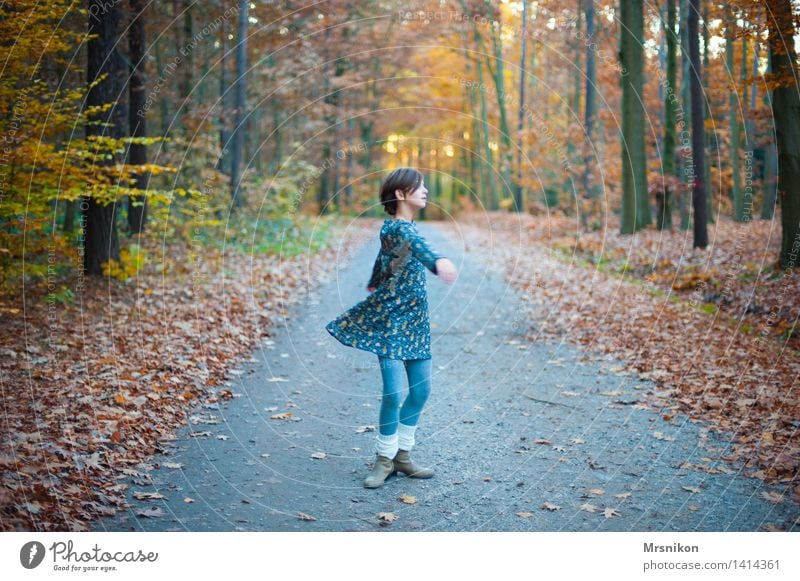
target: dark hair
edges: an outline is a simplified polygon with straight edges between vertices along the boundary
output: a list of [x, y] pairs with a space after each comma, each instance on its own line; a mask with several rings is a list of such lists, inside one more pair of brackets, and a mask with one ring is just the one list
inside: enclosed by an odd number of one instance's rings
[[384, 179], [380, 191], [380, 201], [384, 208], [385, 212], [393, 216], [395, 215], [397, 208], [397, 200], [395, 192], [398, 189], [405, 193], [410, 193], [417, 189], [422, 182], [423, 176], [419, 171], [413, 168], [402, 167], [394, 170]]

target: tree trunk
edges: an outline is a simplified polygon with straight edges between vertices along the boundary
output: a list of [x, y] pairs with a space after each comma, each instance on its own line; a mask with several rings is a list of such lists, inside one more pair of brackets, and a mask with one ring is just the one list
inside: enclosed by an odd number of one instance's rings
[[[703, 82], [704, 120], [711, 118], [710, 105], [705, 96], [709, 94], [708, 71], [710, 70], [709, 63], [709, 50], [710, 42], [708, 28], [708, 4], [703, 4], [703, 26], [702, 30], [703, 40], [703, 75], [702, 73]], [[706, 198], [706, 218], [709, 223], [713, 223], [715, 220], [712, 204], [713, 198], [713, 190], [711, 187], [711, 164], [707, 162], [704, 165], [704, 173], [702, 178], [705, 184]], [[711, 141], [712, 133], [705, 133], [705, 152], [711, 151], [712, 143]], [[718, 158], [718, 139], [715, 139], [716, 150]]]
[[692, 199], [694, 214], [694, 247], [705, 248], [707, 244], [706, 197], [704, 178], [704, 127], [703, 88], [699, 46], [699, 4], [701, 0], [689, 0], [688, 28], [691, 69], [691, 98], [692, 120], [692, 151], [694, 164]]
[[181, 90], [181, 95], [182, 101], [180, 105], [181, 110], [184, 117], [190, 114], [191, 108], [188, 102], [193, 86], [194, 49], [192, 8], [194, 4], [194, 0], [183, 0], [183, 45], [186, 49], [184, 54], [180, 53], [182, 60], [181, 65], [182, 69]]
[[[732, 87], [729, 93], [729, 124], [730, 138], [729, 142], [730, 164], [732, 175], [732, 182], [731, 197], [733, 204], [733, 219], [738, 222], [743, 221], [744, 212], [739, 161], [739, 139], [740, 127], [738, 114], [739, 110], [739, 92]], [[732, 9], [727, 7], [728, 15], [725, 34], [726, 46], [726, 65], [729, 73], [733, 79], [735, 48], [734, 34], [735, 18]]]
[[[117, 96], [115, 92], [117, 75], [115, 68], [118, 62], [113, 53], [117, 42], [116, 24], [119, 19], [119, 12], [116, 4], [109, 5], [103, 0], [89, 0], [89, 11], [88, 33], [96, 36], [87, 42], [87, 80], [90, 84], [103, 74], [108, 74], [101, 82], [89, 88], [86, 100], [86, 107], [97, 107], [114, 102]], [[98, 275], [103, 273], [102, 264], [112, 259], [119, 260], [119, 244], [115, 219], [116, 203], [102, 205], [93, 198], [87, 196], [82, 207], [86, 224], [84, 266], [85, 273], [89, 275]], [[100, 123], [87, 124], [85, 129], [87, 138], [94, 135], [107, 136], [110, 132], [110, 125], [115, 115], [115, 106], [92, 116], [90, 120]], [[99, 165], [112, 165], [114, 161], [98, 156], [95, 162]]]
[[[671, 178], [675, 175], [675, 136], [677, 96], [675, 92], [676, 88], [677, 66], [677, 37], [675, 32], [676, 18], [676, 9], [675, 0], [667, 0], [667, 20], [665, 32], [667, 48], [666, 55], [666, 88], [664, 94], [665, 119], [664, 128], [664, 137], [662, 147], [662, 175]], [[665, 182], [662, 193], [659, 198], [657, 225], [659, 229], [672, 229], [672, 192], [668, 182]]]
[[220, 148], [219, 158], [217, 164], [217, 170], [230, 175], [230, 171], [231, 167], [229, 162], [230, 158], [228, 154], [229, 142], [228, 124], [229, 106], [229, 91], [227, 69], [228, 33], [226, 19], [222, 19], [220, 28], [221, 32], [220, 75], [219, 102], [220, 110], [218, 120], [219, 126]]
[[793, 269], [796, 265], [798, 253], [800, 249], [800, 99], [796, 78], [797, 57], [794, 44], [795, 30], [791, 0], [767, 0], [769, 33], [769, 45], [775, 79], [778, 84], [773, 93], [772, 108], [777, 137], [778, 165], [778, 197], [781, 207], [782, 241], [779, 262], [782, 269]]
[[[678, 201], [680, 220], [680, 228], [683, 232], [690, 227], [689, 194], [692, 186], [689, 174], [692, 170], [691, 165], [691, 146], [685, 141], [691, 126], [690, 63], [688, 46], [689, 42], [686, 26], [680, 26], [681, 40], [681, 102], [683, 118], [682, 130], [687, 132], [681, 135], [680, 160], [680, 177], [683, 183], [678, 196]], [[689, 0], [680, 0], [680, 22], [688, 22]]]
[[621, 234], [629, 234], [648, 225], [651, 220], [647, 187], [646, 164], [644, 133], [643, 86], [643, 68], [644, 58], [642, 42], [643, 34], [643, 7], [642, 0], [621, 0], [620, 12], [621, 16], [620, 51], [621, 63], [626, 74], [621, 79], [623, 92], [622, 99], [622, 140], [623, 194]]
[[[145, 60], [144, 0], [130, 0], [131, 15], [132, 19], [128, 32], [130, 59], [133, 68], [129, 84], [129, 119], [130, 133], [132, 137], [146, 137], [146, 123], [145, 98], [146, 87], [145, 78]], [[144, 232], [147, 218], [147, 196], [143, 193], [139, 199], [129, 198], [128, 217], [129, 228], [132, 233], [139, 233]], [[142, 165], [147, 163], [147, 147], [142, 144], [130, 144], [129, 153], [129, 163], [133, 165]], [[143, 192], [147, 190], [149, 178], [148, 173], [137, 174], [135, 187]]]
[[[777, 139], [773, 117], [768, 122], [769, 139], [765, 148], [763, 178], [762, 183], [762, 187], [764, 191], [761, 215], [762, 219], [772, 220], [777, 200], [777, 176], [778, 172], [777, 163]], [[773, 90], [766, 90], [762, 101], [772, 110], [773, 106]], [[768, 62], [767, 73], [772, 74], [772, 55], [768, 52], [767, 58]]]
[[523, 190], [521, 185], [523, 169], [523, 145], [522, 134], [524, 127], [525, 88], [527, 83], [526, 64], [527, 38], [528, 10], [528, 0], [523, 0], [522, 25], [522, 40], [520, 60], [520, 87], [518, 113], [517, 138], [517, 150], [518, 154], [517, 169], [517, 177], [514, 192], [514, 210], [519, 213], [524, 211], [525, 206], [523, 198]]
[[234, 206], [241, 206], [243, 202], [241, 189], [241, 170], [245, 127], [246, 105], [247, 33], [249, 0], [240, 0], [239, 21], [237, 33], [236, 73], [237, 77], [235, 81], [235, 116], [232, 140], [233, 146], [230, 187]]
[[[591, 164], [593, 157], [593, 141], [592, 136], [595, 113], [596, 81], [595, 29], [595, 13], [594, 0], [586, 0], [586, 36], [587, 40], [586, 53], [586, 73], [584, 118], [585, 128], [586, 151], [583, 161], [584, 166], [582, 178], [584, 194], [590, 200], [594, 198], [596, 193], [591, 182]], [[582, 216], [586, 213], [582, 212]]]

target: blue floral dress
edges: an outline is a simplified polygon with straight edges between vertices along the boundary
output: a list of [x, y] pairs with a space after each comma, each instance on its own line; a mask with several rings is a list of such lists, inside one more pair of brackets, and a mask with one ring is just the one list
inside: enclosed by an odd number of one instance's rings
[[426, 284], [425, 267], [437, 275], [435, 261], [445, 256], [434, 250], [418, 232], [416, 222], [397, 219], [385, 219], [380, 234], [381, 247], [376, 259], [368, 286], [377, 288], [372, 294], [326, 325], [326, 330], [344, 345], [375, 353], [382, 357], [401, 360], [430, 359], [430, 327]]

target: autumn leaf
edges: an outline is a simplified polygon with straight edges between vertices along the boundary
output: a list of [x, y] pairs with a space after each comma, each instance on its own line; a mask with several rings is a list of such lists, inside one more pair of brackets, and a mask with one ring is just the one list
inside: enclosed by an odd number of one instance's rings
[[188, 504], [196, 502], [195, 501], [193, 498], [189, 497], [185, 497], [183, 500], [183, 502]]
[[668, 441], [675, 441], [675, 437], [666, 435], [659, 431], [657, 431], [652, 434], [656, 439]]
[[397, 520], [398, 516], [391, 512], [381, 512], [376, 515], [379, 521], [387, 523], [391, 523]]
[[593, 513], [598, 511], [600, 509], [599, 508], [589, 503], [585, 503], [580, 506], [580, 510]]
[[325, 459], [327, 456], [327, 454], [323, 452], [314, 452], [316, 453], [312, 453], [310, 457], [314, 459]]
[[534, 441], [535, 444], [546, 445], [552, 445], [550, 441], [551, 440], [543, 439], [545, 438], [541, 438]]
[[606, 518], [610, 518], [616, 516], [621, 516], [619, 512], [615, 509], [611, 508], [605, 508], [603, 511], [603, 516]]
[[519, 516], [523, 518], [531, 518], [533, 515], [533, 513], [525, 511], [520, 511], [522, 512], [517, 512], [516, 515]]
[[685, 485], [681, 488], [692, 493], [699, 493], [703, 491], [698, 487], [686, 486]]
[[396, 498], [406, 504], [412, 505], [417, 503], [417, 501], [416, 497], [408, 495], [402, 495]]
[[588, 490], [588, 493], [592, 495], [601, 495], [605, 494], [605, 490], [601, 489], [592, 489]]
[[160, 464], [161, 467], [172, 469], [179, 469], [183, 467], [183, 464], [179, 463], [165, 462]]
[[159, 506], [154, 506], [144, 510], [140, 510], [136, 511], [136, 515], [148, 518], [156, 518], [165, 516], [165, 511]]
[[782, 503], [784, 499], [784, 495], [777, 493], [773, 491], [766, 492], [768, 491], [762, 491], [761, 496], [768, 501], [775, 504]]
[[271, 416], [270, 415], [270, 419], [277, 420], [285, 420], [289, 419], [293, 416], [292, 412], [282, 412], [284, 413], [275, 414]]
[[134, 498], [138, 500], [156, 500], [165, 499], [165, 497], [159, 493], [155, 492], [146, 492], [138, 491], [133, 493]]
[[626, 493], [623, 493], [612, 495], [616, 498], [621, 499], [625, 499], [631, 496], [633, 494], [630, 492], [624, 492]]
[[545, 502], [540, 508], [545, 509], [551, 511], [556, 511], [561, 509], [561, 507], [560, 506], [549, 502]]
[[302, 512], [298, 512], [297, 515], [298, 519], [304, 521], [315, 521], [318, 520], [314, 517]]

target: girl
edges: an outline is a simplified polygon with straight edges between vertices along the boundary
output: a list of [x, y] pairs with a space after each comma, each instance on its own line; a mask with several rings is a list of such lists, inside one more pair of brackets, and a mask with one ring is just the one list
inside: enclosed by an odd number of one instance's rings
[[[409, 453], [415, 442], [414, 437], [420, 414], [431, 390], [430, 330], [425, 272], [426, 267], [449, 285], [457, 279], [457, 270], [451, 261], [433, 249], [416, 231], [415, 212], [427, 205], [427, 193], [422, 174], [413, 168], [399, 168], [388, 174], [381, 187], [380, 199], [385, 211], [394, 218], [384, 220], [380, 233], [381, 246], [367, 287], [368, 297], [326, 325], [326, 330], [342, 344], [377, 354], [383, 382], [383, 389], [376, 446], [376, 462], [363, 484], [368, 488], [381, 487], [389, 475], [399, 471], [416, 478], [431, 478], [434, 474], [432, 470], [418, 468], [411, 461]], [[408, 377], [409, 391], [401, 406], [403, 369]]]

